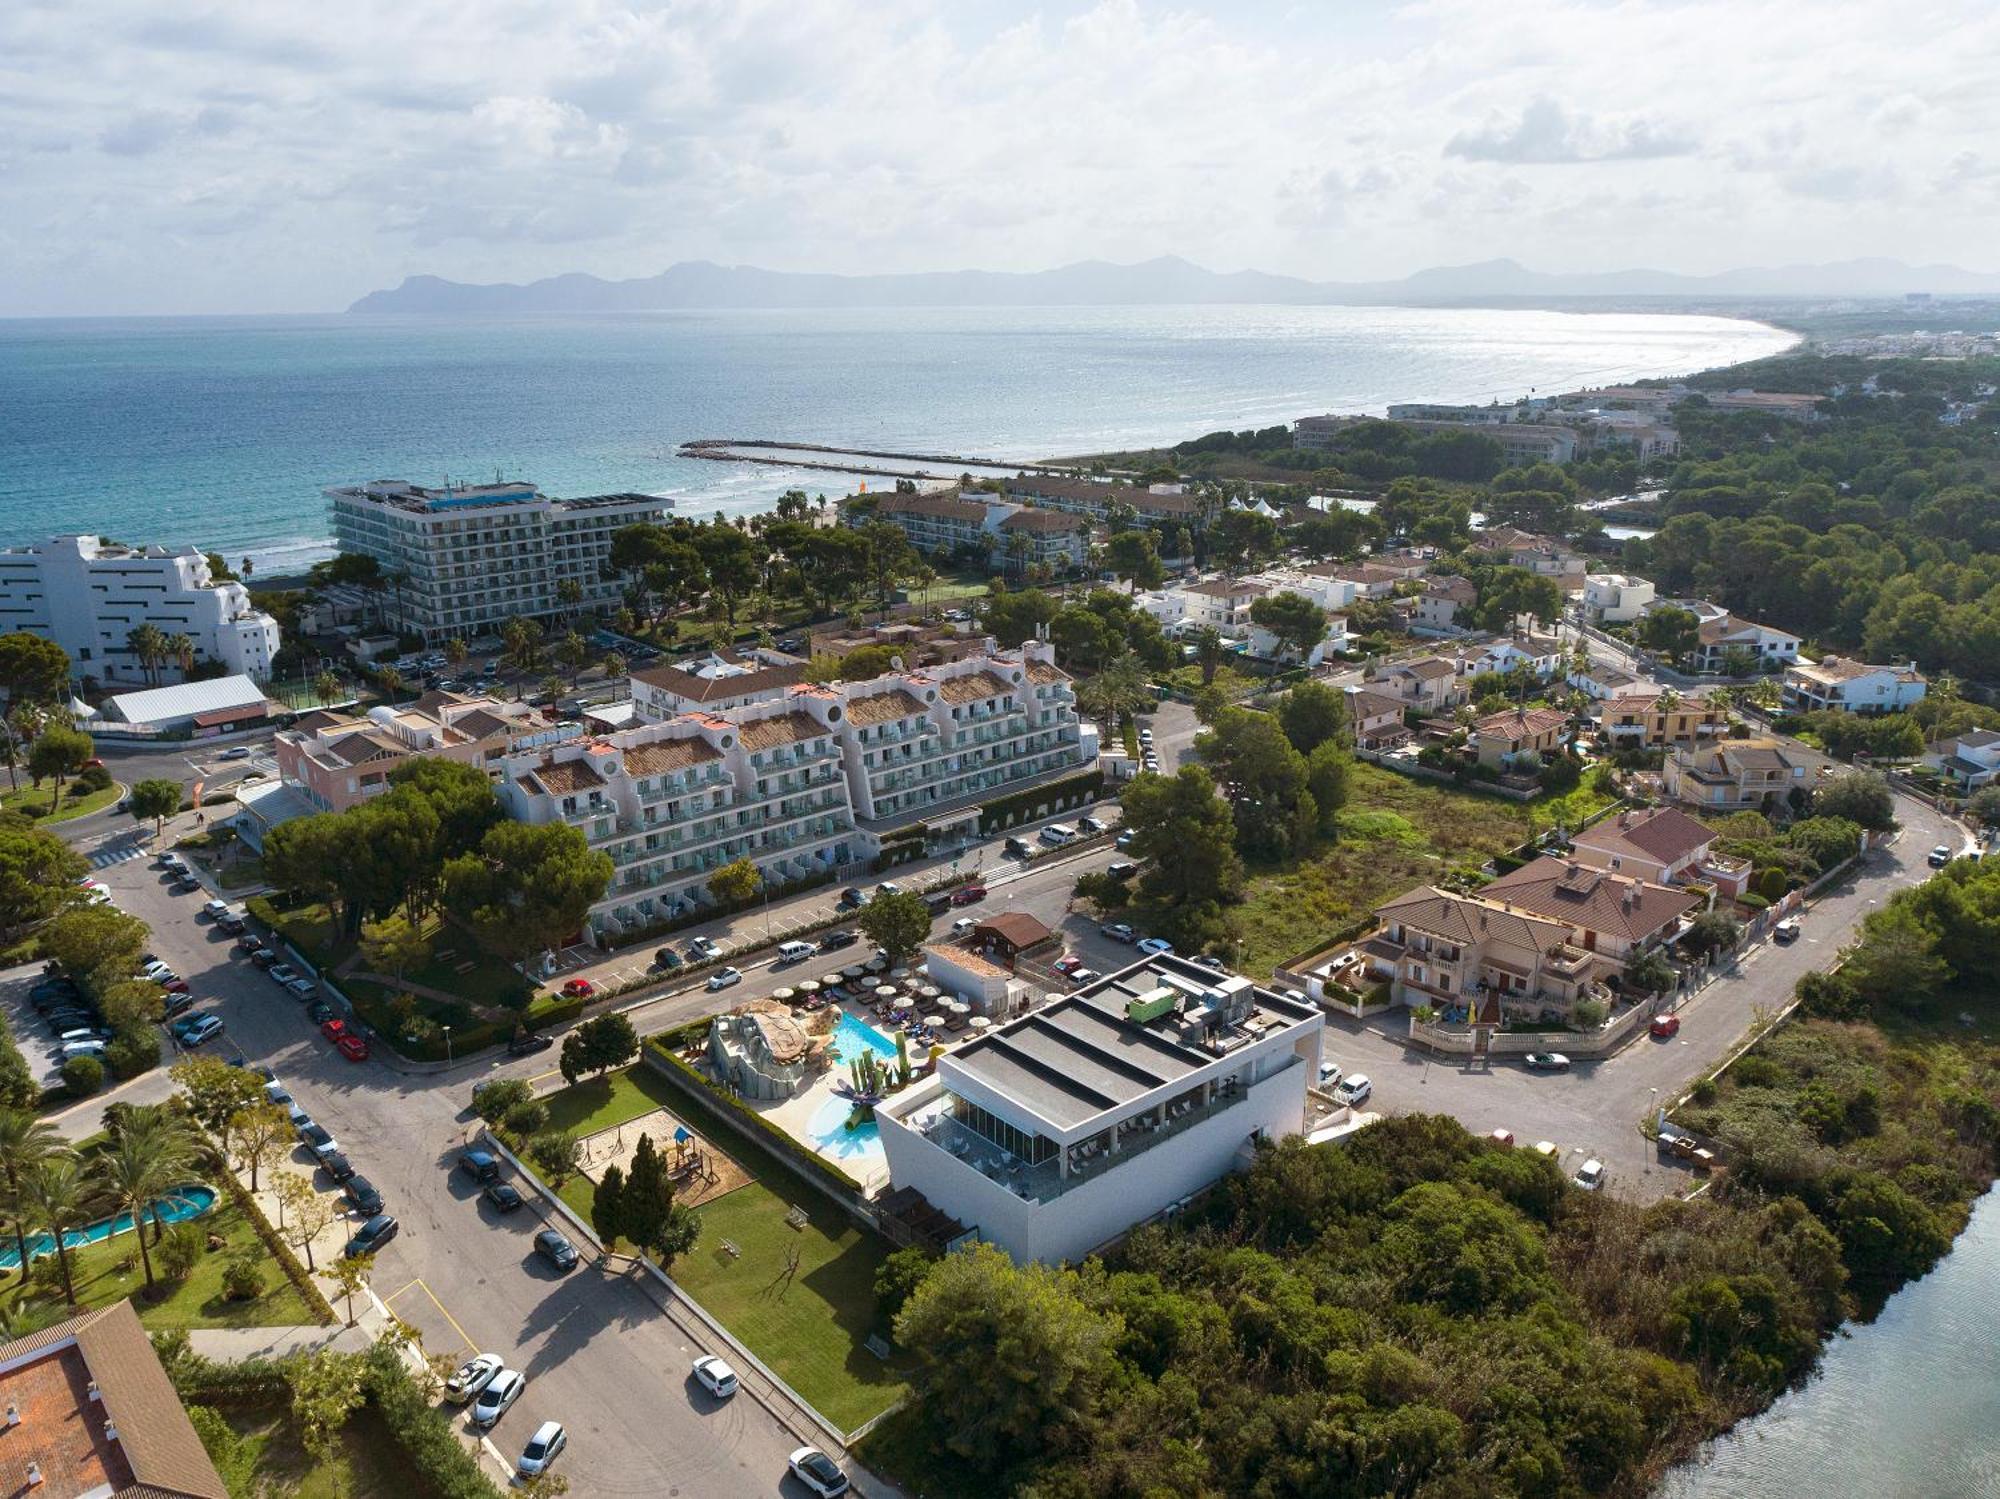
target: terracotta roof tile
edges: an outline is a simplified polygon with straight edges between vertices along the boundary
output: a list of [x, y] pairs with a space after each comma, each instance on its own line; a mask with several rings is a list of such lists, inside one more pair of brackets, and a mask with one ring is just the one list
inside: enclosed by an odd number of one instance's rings
[[887, 691], [849, 699], [846, 706], [849, 723], [857, 727], [867, 727], [922, 713], [925, 707], [915, 696], [900, 687]]
[[722, 753], [698, 734], [627, 745], [623, 748], [626, 772], [636, 777], [673, 773], [721, 759]]
[[755, 752], [830, 735], [833, 731], [811, 715], [802, 711], [794, 711], [743, 723], [740, 728], [740, 742], [746, 751]]
[[1542, 917], [1635, 942], [1647, 940], [1671, 926], [1678, 918], [1702, 904], [1692, 893], [1550, 857], [1542, 857], [1482, 888], [1481, 899], [1503, 903]]
[[1007, 693], [1011, 690], [1011, 685], [989, 671], [982, 671], [952, 678], [939, 684], [939, 694], [942, 700], [951, 704], [964, 704]]

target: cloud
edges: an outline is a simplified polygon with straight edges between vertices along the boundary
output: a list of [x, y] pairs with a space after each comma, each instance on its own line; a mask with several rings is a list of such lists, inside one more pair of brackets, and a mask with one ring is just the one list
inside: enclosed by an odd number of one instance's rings
[[1644, 160], [1691, 155], [1697, 147], [1692, 137], [1671, 127], [1641, 118], [1617, 122], [1571, 114], [1552, 98], [1539, 97], [1530, 102], [1515, 120], [1493, 122], [1478, 130], [1460, 132], [1445, 143], [1444, 154], [1471, 160], [1525, 164], [1569, 164], [1621, 160]]

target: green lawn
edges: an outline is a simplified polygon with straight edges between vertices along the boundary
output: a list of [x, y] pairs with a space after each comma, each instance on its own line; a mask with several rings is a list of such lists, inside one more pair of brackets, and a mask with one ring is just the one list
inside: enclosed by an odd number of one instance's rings
[[[99, 1307], [130, 1296], [144, 1324], [150, 1329], [311, 1325], [317, 1319], [278, 1266], [265, 1257], [265, 1292], [254, 1300], [238, 1302], [224, 1298], [221, 1287], [225, 1262], [236, 1249], [248, 1245], [264, 1255], [263, 1245], [239, 1208], [226, 1195], [208, 1216], [194, 1220], [204, 1233], [222, 1234], [226, 1247], [203, 1255], [189, 1280], [176, 1287], [160, 1280], [152, 1297], [147, 1296], [137, 1240], [129, 1233], [69, 1253], [79, 1307]], [[0, 1287], [0, 1308], [11, 1310], [21, 1295], [22, 1281], [10, 1273]]]
[[233, 1499], [426, 1499], [434, 1493], [405, 1462], [378, 1414], [366, 1404], [354, 1411], [343, 1425], [334, 1452], [324, 1461], [307, 1454], [297, 1425], [283, 1400], [217, 1407], [235, 1439], [209, 1454]]
[[[60, 795], [55, 797], [52, 783], [38, 789], [24, 783], [18, 790], [0, 791], [0, 811], [19, 812], [44, 823], [60, 822], [98, 811], [118, 800], [121, 790], [115, 785], [79, 796], [73, 795], [74, 782], [65, 785]], [[52, 795], [56, 804], [51, 812]]]
[[1253, 869], [1245, 903], [1233, 913], [1239, 932], [1239, 961], [1244, 972], [1264, 979], [1274, 965], [1324, 942], [1327, 932], [1360, 919], [1383, 901], [1463, 866], [1476, 865], [1551, 826], [1560, 812], [1571, 829], [1606, 799], [1585, 787], [1558, 800], [1524, 804], [1403, 776], [1367, 763], [1354, 764], [1348, 803], [1339, 815], [1340, 839], [1316, 856], [1288, 869]]
[[[891, 1405], [906, 1388], [900, 1367], [879, 1360], [862, 1345], [875, 1328], [873, 1283], [877, 1269], [892, 1247], [778, 1164], [767, 1151], [710, 1122], [708, 1107], [643, 1065], [564, 1089], [548, 1098], [551, 1127], [589, 1134], [664, 1107], [734, 1159], [752, 1178], [750, 1183], [696, 1209], [704, 1224], [696, 1249], [674, 1265], [671, 1275], [716, 1319], [833, 1423], [850, 1431]], [[587, 1177], [569, 1178], [558, 1195], [588, 1223], [594, 1187]], [[784, 1221], [794, 1203], [808, 1210], [806, 1229], [794, 1230]], [[799, 1266], [788, 1287], [782, 1284], [789, 1250], [799, 1250]], [[742, 1251], [734, 1258], [721, 1247], [726, 1240]]]

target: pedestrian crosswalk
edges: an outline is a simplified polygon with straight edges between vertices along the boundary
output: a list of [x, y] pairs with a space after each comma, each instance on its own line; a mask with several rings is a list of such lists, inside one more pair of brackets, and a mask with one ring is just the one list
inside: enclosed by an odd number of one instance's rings
[[101, 846], [88, 853], [88, 862], [94, 869], [102, 869], [140, 857], [145, 853], [144, 848], [135, 843], [122, 841]]

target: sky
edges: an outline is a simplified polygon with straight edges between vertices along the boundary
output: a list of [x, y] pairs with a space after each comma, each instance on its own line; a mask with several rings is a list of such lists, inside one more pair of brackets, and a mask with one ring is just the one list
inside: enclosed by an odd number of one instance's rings
[[1035, 270], [1090, 257], [1129, 262], [1172, 253], [1220, 271], [1251, 268], [1331, 280], [1367, 280], [1505, 256], [1550, 272], [1650, 267], [1687, 272], [1880, 256], [2000, 271], [2000, 4], [1977, 0], [1441, 0], [1167, 4], [1122, 0], [1025, 6], [986, 0], [337, 0], [6, 0], [0, 7], [0, 316], [328, 311], [416, 272], [472, 281], [518, 281], [570, 271], [638, 277], [687, 259], [811, 271]]

